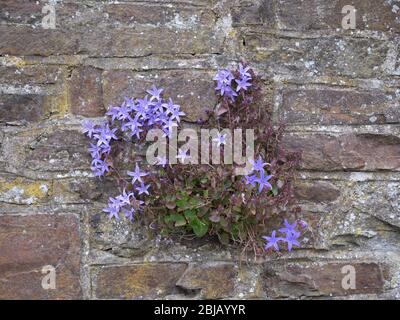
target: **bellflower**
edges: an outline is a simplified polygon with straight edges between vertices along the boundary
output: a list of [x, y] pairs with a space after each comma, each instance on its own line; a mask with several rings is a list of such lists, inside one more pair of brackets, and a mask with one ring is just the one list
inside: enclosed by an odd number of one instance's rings
[[97, 130], [96, 127], [93, 121], [87, 120], [83, 122], [83, 130], [82, 132], [88, 136], [90, 138], [92, 138], [93, 134], [98, 131]]
[[142, 182], [140, 187], [136, 187], [136, 191], [137, 190], [139, 195], [144, 194], [142, 193], [149, 195], [148, 189], [150, 186], [151, 185], [146, 185], [143, 183]]
[[264, 239], [268, 242], [267, 243], [264, 248], [266, 250], [272, 247], [273, 248], [277, 251], [281, 250], [280, 249], [278, 244], [280, 240], [281, 242], [282, 240], [282, 238], [280, 237], [275, 237], [276, 231], [274, 230], [271, 235], [271, 237], [266, 236], [262, 237]]
[[127, 174], [132, 177], [132, 184], [133, 184], [137, 181], [142, 183], [143, 182], [142, 177], [146, 176], [149, 174], [141, 171], [137, 163], [134, 171], [128, 171]]

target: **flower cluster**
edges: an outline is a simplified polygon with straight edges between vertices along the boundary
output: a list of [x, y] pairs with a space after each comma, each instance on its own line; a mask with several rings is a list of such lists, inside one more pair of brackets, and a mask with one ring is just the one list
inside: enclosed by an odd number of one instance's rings
[[162, 129], [165, 135], [169, 137], [171, 134], [173, 127], [177, 127], [180, 121], [180, 117], [185, 115], [180, 109], [179, 105], [173, 103], [172, 99], [166, 100], [162, 98], [163, 89], [154, 86], [146, 92], [151, 96], [146, 95], [143, 99], [125, 98], [125, 99], [121, 106], [112, 106], [107, 113], [111, 118], [112, 123], [119, 122], [121, 131], [125, 133], [131, 138], [140, 139], [140, 134], [147, 128], [158, 128]]
[[118, 138], [115, 134], [117, 130], [116, 128], [111, 129], [106, 121], [100, 125], [96, 125], [91, 121], [89, 120], [84, 122], [83, 127], [83, 132], [90, 138], [95, 142], [90, 144], [89, 152], [90, 152], [92, 159], [91, 168], [95, 176], [102, 176], [110, 170], [110, 166], [107, 159], [111, 151], [111, 147], [110, 144], [112, 140], [118, 140]]
[[285, 218], [284, 223], [284, 227], [279, 229], [279, 232], [285, 235], [284, 237], [276, 237], [276, 230], [272, 231], [271, 237], [266, 236], [262, 237], [267, 243], [263, 249], [267, 250], [272, 247], [275, 251], [280, 251], [279, 242], [286, 243], [288, 251], [291, 251], [293, 246], [300, 247], [300, 244], [298, 240], [300, 236], [300, 232], [295, 228], [299, 225], [300, 228], [305, 228], [306, 226], [303, 221], [298, 222], [296, 221], [291, 225]]
[[[84, 121], [83, 132], [91, 139], [89, 151], [92, 158], [91, 167], [95, 176], [100, 177], [106, 176], [115, 178], [119, 185], [119, 195], [109, 198], [108, 205], [104, 210], [110, 219], [125, 219], [133, 220], [140, 215], [139, 222], [144, 224], [151, 223], [151, 229], [158, 234], [176, 236], [187, 234], [202, 237], [206, 235], [216, 236], [222, 244], [236, 243], [247, 248], [253, 247], [256, 256], [272, 249], [279, 251], [283, 244], [289, 251], [300, 246], [300, 232], [305, 228], [301, 219], [290, 225], [286, 219], [283, 227], [268, 237], [262, 237], [270, 220], [276, 213], [289, 210], [294, 214], [297, 219], [300, 208], [296, 207], [292, 184], [295, 170], [300, 158], [296, 153], [286, 151], [280, 144], [284, 126], [274, 126], [269, 113], [265, 111], [261, 98], [262, 80], [243, 61], [236, 70], [220, 70], [215, 77], [219, 102], [214, 111], [209, 110], [207, 120], [197, 122], [201, 129], [228, 128], [232, 130], [237, 128], [254, 130], [255, 141], [258, 158], [252, 164], [252, 171], [248, 176], [236, 177], [233, 166], [218, 166], [196, 165], [185, 145], [174, 147], [178, 164], [172, 165], [158, 153], [157, 163], [159, 171], [159, 177], [135, 163], [132, 169], [123, 174], [119, 172], [117, 166], [119, 155], [126, 147], [126, 141], [141, 145], [150, 129], [161, 129], [169, 143], [174, 129], [178, 130], [181, 119], [184, 115], [179, 106], [170, 99], [163, 98], [163, 89], [154, 86], [148, 90], [143, 98], [125, 98], [121, 104], [110, 106], [106, 114], [107, 121], [97, 124], [91, 121]], [[226, 134], [220, 133], [212, 139], [213, 145], [225, 150], [230, 139]]]
[[[111, 106], [106, 114], [110, 117], [110, 123], [107, 121], [99, 125], [95, 125], [92, 121], [85, 121], [83, 125], [83, 132], [94, 142], [90, 144], [89, 152], [92, 158], [91, 168], [95, 176], [102, 177], [112, 169], [117, 171], [109, 164], [113, 162], [109, 159], [111, 150], [111, 144], [112, 140], [121, 140], [115, 135], [119, 131], [126, 135], [131, 139], [135, 139], [139, 140], [141, 133], [150, 128], [158, 128], [163, 130], [164, 134], [168, 137], [171, 135], [173, 127], [177, 127], [180, 121], [180, 117], [186, 115], [180, 110], [180, 106], [173, 103], [172, 98], [167, 101], [162, 98], [163, 89], [154, 86], [146, 92], [151, 96], [146, 95], [143, 99], [125, 98], [124, 102], [119, 106]], [[130, 184], [130, 191], [123, 190], [122, 194], [114, 198], [110, 196], [108, 206], [104, 211], [108, 213], [110, 218], [120, 219], [119, 214], [122, 212], [128, 219], [132, 220], [136, 211], [140, 210], [140, 207], [144, 202], [136, 198], [137, 196], [150, 195], [149, 191], [150, 185], [146, 185], [142, 178], [148, 175], [148, 173], [141, 171], [137, 163], [134, 171], [128, 171], [127, 175], [133, 178]], [[159, 158], [159, 164], [164, 167], [167, 163], [166, 158]], [[115, 127], [110, 129], [110, 124]]]
[[269, 182], [269, 181], [272, 176], [273, 175], [266, 175], [266, 172], [264, 168], [268, 163], [264, 162], [260, 155], [257, 160], [253, 161], [252, 172], [254, 174], [245, 176], [246, 182], [247, 185], [251, 185], [253, 187], [258, 187], [258, 192], [261, 193], [264, 188], [268, 190], [268, 189], [272, 190], [272, 186]]
[[250, 81], [253, 80], [249, 71], [250, 67], [242, 65], [240, 62], [238, 71], [238, 75], [236, 78], [232, 72], [228, 70], [220, 70], [217, 74], [214, 79], [217, 82], [216, 89], [222, 97], [235, 101], [235, 99], [238, 95], [239, 92], [243, 91], [247, 91], [251, 85]]

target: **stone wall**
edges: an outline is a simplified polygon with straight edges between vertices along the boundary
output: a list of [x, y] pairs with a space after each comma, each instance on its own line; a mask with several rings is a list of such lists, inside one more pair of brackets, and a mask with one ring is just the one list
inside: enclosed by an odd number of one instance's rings
[[[135, 1], [65, 0], [56, 2], [56, 29], [44, 29], [42, 8], [48, 1], [0, 0], [0, 298], [70, 299], [195, 298], [400, 298], [400, 12], [400, 0], [151, 0]], [[109, 104], [120, 102], [122, 95], [142, 94], [153, 83], [166, 87], [166, 93], [179, 102], [191, 121], [204, 117], [205, 110], [215, 105], [212, 77], [218, 68], [231, 66], [242, 58], [246, 59], [264, 79], [265, 106], [272, 110], [275, 120], [284, 119], [288, 124], [285, 142], [290, 149], [303, 149], [303, 158], [296, 185], [297, 195], [303, 209], [302, 215], [312, 228], [301, 250], [266, 257], [265, 261], [239, 261], [240, 252], [203, 241], [174, 243], [152, 238], [146, 230], [124, 222], [109, 222], [102, 210], [109, 195], [115, 193], [113, 181], [100, 181], [92, 177], [86, 139], [79, 131], [83, 118], [101, 118]], [[344, 30], [341, 24], [344, 5], [353, 5], [357, 10], [356, 30]], [[42, 289], [42, 268], [48, 264], [56, 268], [56, 289]], [[349, 265], [356, 271], [356, 288], [345, 289], [342, 284], [344, 266]]]

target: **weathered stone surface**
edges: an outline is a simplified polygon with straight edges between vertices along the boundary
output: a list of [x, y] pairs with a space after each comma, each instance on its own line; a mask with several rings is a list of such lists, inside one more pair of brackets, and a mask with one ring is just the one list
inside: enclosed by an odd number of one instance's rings
[[323, 202], [332, 202], [338, 199], [340, 195], [340, 190], [338, 190], [336, 186], [328, 182], [320, 181], [297, 181], [295, 187], [295, 194], [299, 200], [305, 200], [314, 202], [318, 203]]
[[96, 298], [139, 299], [149, 299], [162, 298], [168, 295], [173, 294], [176, 290], [176, 283], [187, 267], [185, 263], [148, 263], [129, 266], [101, 267], [97, 272], [95, 284], [95, 294]]
[[[80, 274], [80, 243], [78, 222], [75, 216], [67, 215], [53, 215], [42, 214], [27, 216], [14, 216], [0, 215], [0, 299], [76, 299], [81, 297]], [[56, 288], [44, 290], [42, 286], [42, 280], [48, 272], [42, 273], [42, 268], [48, 265], [54, 266], [56, 275]]]
[[342, 8], [347, 5], [353, 5], [356, 9], [356, 29], [361, 30], [368, 30], [391, 31], [399, 32], [400, 28], [399, 8], [395, 1], [357, 0], [350, 1], [344, 0], [334, 0], [330, 1], [318, 0], [306, 0], [300, 2], [296, 0], [279, 0], [277, 4], [277, 15], [280, 28], [284, 29], [293, 30], [328, 29], [333, 29], [342, 28], [342, 20], [345, 14], [342, 14]]
[[39, 85], [47, 85], [54, 84], [62, 80], [63, 76], [62, 72], [62, 68], [56, 66], [34, 65], [26, 65], [26, 61], [22, 59], [21, 60], [8, 58], [13, 65], [12, 66], [2, 67], [0, 65], [0, 83], [10, 85], [19, 85], [32, 86], [36, 84]]
[[[381, 265], [371, 262], [362, 262], [352, 261], [347, 263], [343, 262], [299, 263], [290, 261], [283, 264], [278, 264], [266, 266], [265, 279], [265, 288], [267, 295], [273, 298], [278, 298], [289, 297], [293, 298], [308, 297], [320, 297], [339, 296], [355, 294], [378, 294], [383, 291], [384, 281]], [[342, 282], [347, 273], [346, 268], [342, 274], [342, 268], [349, 265], [354, 267], [356, 278], [356, 289], [343, 289]]]
[[45, 103], [45, 97], [40, 95], [24, 95], [0, 94], [0, 123], [5, 122], [21, 121], [22, 120], [30, 122], [40, 121], [45, 115], [48, 110]]
[[[0, 26], [0, 53], [15, 55], [38, 55], [47, 56], [57, 54], [70, 54], [85, 53], [91, 56], [129, 56], [134, 57], [155, 54], [210, 53], [221, 52], [224, 38], [224, 32], [216, 32], [215, 17], [211, 10], [201, 7], [193, 8], [185, 6], [174, 6], [158, 4], [118, 3], [107, 4], [103, 3], [96, 3], [97, 10], [93, 10], [92, 6], [84, 3], [68, 3], [56, 5], [56, 29], [42, 29], [41, 23], [42, 19], [41, 9], [44, 4], [37, 6], [30, 4], [26, 5], [20, 2], [16, 6], [8, 1], [5, 7], [9, 9], [11, 13], [2, 15], [5, 23]], [[22, 8], [21, 15], [13, 16], [12, 11], [18, 12]], [[35, 10], [32, 15], [26, 15], [31, 9]], [[14, 22], [22, 23], [15, 28]]]
[[192, 290], [200, 290], [201, 297], [205, 299], [211, 299], [226, 298], [232, 296], [237, 272], [234, 265], [230, 264], [216, 264], [214, 265], [192, 265], [187, 269], [181, 279], [177, 283], [177, 285], [185, 289]]
[[[399, 120], [400, 101], [399, 34], [400, 0], [196, 0], [56, 1], [56, 30], [42, 28], [42, 8], [50, 1], [1, 0], [0, 8], [0, 298], [174, 299], [285, 298], [363, 298], [399, 298], [400, 189]], [[81, 132], [82, 117], [101, 117], [109, 106], [121, 103], [125, 95], [143, 97], [153, 84], [164, 88], [165, 97], [181, 105], [190, 122], [206, 118], [205, 109], [212, 109], [217, 102], [212, 79], [217, 69], [231, 67], [243, 58], [263, 77], [263, 110], [274, 113], [274, 121], [283, 120], [289, 124], [281, 146], [303, 151], [303, 159], [294, 189], [302, 211], [295, 214], [289, 209], [268, 219], [266, 234], [280, 227], [284, 218], [304, 220], [309, 227], [301, 234], [301, 247], [289, 253], [282, 247], [280, 254], [267, 256], [266, 273], [262, 264], [253, 264], [251, 251], [246, 257], [250, 259], [240, 265], [241, 248], [221, 247], [211, 238], [175, 240], [150, 233], [151, 221], [109, 220], [103, 210], [110, 197], [120, 193], [113, 178], [92, 178], [88, 142]], [[357, 273], [357, 289], [343, 292], [340, 266], [345, 264], [355, 265]], [[57, 265], [57, 290], [41, 290], [42, 265]], [[343, 5], [354, 5], [357, 10], [357, 30], [342, 30]], [[132, 168], [131, 148], [126, 148], [116, 162], [123, 173]], [[82, 251], [82, 275], [79, 269], [79, 251]], [[83, 234], [80, 244], [78, 230]]]
[[104, 115], [105, 111], [102, 99], [102, 71], [91, 67], [76, 68], [72, 73], [70, 87], [70, 101], [72, 113], [89, 117], [94, 117]]
[[240, 1], [239, 5], [232, 8], [231, 12], [232, 18], [232, 25], [235, 27], [241, 26], [256, 25], [263, 25], [270, 28], [275, 26], [275, 16], [273, 8], [273, 2], [266, 0], [254, 0], [252, 1]]
[[[323, 171], [342, 170], [359, 170], [363, 171], [380, 170], [399, 170], [400, 166], [400, 138], [394, 135], [364, 134], [345, 134], [339, 135], [319, 133], [301, 134], [293, 133], [286, 135], [285, 142], [288, 148], [292, 150], [301, 150], [303, 154], [301, 168], [309, 170], [319, 170]], [[378, 157], [375, 155], [382, 155]]]
[[171, 97], [175, 103], [181, 105], [182, 109], [186, 114], [186, 119], [190, 121], [196, 121], [200, 119], [206, 119], [205, 111], [208, 109], [213, 109], [217, 102], [217, 97], [215, 93], [213, 78], [214, 72], [194, 71], [188, 72], [183, 70], [151, 72], [141, 73], [128, 71], [114, 70], [114, 71], [104, 71], [104, 103], [106, 106], [118, 104], [122, 102], [125, 96], [134, 97], [142, 97], [146, 94], [146, 90], [150, 89], [153, 85], [164, 88], [163, 96], [167, 98]]
[[90, 168], [90, 156], [87, 150], [88, 145], [88, 141], [80, 131], [70, 130], [56, 130], [53, 132], [41, 134], [28, 142], [25, 163], [26, 167], [35, 170], [60, 171], [86, 169]]
[[373, 124], [396, 123], [400, 122], [400, 97], [393, 93], [387, 93], [380, 91], [364, 91], [348, 90], [326, 89], [282, 89], [282, 109], [280, 113], [282, 119], [288, 123], [305, 124]]
[[298, 39], [294, 40], [284, 39], [277, 39], [257, 29], [253, 31], [243, 31], [241, 35], [244, 40], [246, 45], [242, 46], [243, 54], [249, 62], [257, 63], [261, 69], [268, 71], [271, 76], [276, 74], [287, 75], [300, 79], [298, 77], [331, 76], [366, 77], [380, 77], [389, 51], [389, 44], [380, 40], [349, 38], [339, 38], [335, 37], [325, 38], [321, 37], [314, 39]]
[[38, 180], [34, 181], [18, 177], [6, 176], [0, 176], [0, 202], [10, 203], [15, 204], [24, 204], [29, 205], [38, 203], [46, 201], [46, 200], [52, 192], [52, 187], [50, 183], [46, 181], [42, 181]]
[[61, 54], [73, 54], [78, 52], [78, 48], [79, 34], [72, 34], [63, 29], [54, 30], [37, 28], [33, 29], [29, 26], [19, 25], [21, 26], [14, 26], [0, 25], [0, 54], [21, 55], [38, 55], [47, 56]]

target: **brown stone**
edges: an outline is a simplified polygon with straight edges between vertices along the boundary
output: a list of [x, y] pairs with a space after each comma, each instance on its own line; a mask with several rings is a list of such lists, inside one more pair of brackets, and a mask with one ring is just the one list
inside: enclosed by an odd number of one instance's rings
[[295, 133], [285, 135], [283, 144], [290, 150], [302, 150], [302, 160], [301, 169], [326, 171], [341, 170], [362, 170], [366, 171], [379, 170], [399, 170], [400, 166], [400, 138], [394, 135], [366, 134], [343, 134], [336, 136], [332, 134], [316, 133], [305, 134]]
[[[268, 296], [272, 298], [278, 298], [289, 297], [293, 298], [304, 297], [331, 296], [341, 296], [355, 294], [380, 294], [383, 290], [384, 282], [382, 266], [376, 263], [351, 261], [347, 263], [343, 262], [302, 263], [293, 262], [281, 263], [266, 266], [266, 270], [264, 276], [265, 281], [264, 286]], [[355, 289], [350, 288], [346, 290], [342, 285], [342, 280], [350, 272], [342, 267], [349, 266], [354, 267], [355, 273]]]
[[102, 71], [91, 67], [82, 67], [74, 70], [72, 73], [70, 85], [70, 101], [72, 113], [89, 117], [95, 117], [104, 115], [105, 111], [102, 99]]
[[297, 80], [303, 77], [325, 76], [329, 77], [334, 76], [347, 76], [352, 78], [356, 77], [365, 78], [380, 77], [382, 73], [382, 67], [386, 61], [389, 50], [389, 45], [386, 41], [366, 39], [330, 37], [328, 38], [320, 37], [313, 39], [289, 39], [277, 38], [267, 34], [261, 28], [257, 29], [253, 31], [243, 30], [240, 36], [244, 39], [243, 52], [240, 54], [250, 63], [256, 63], [272, 77], [277, 74], [286, 75], [290, 75]]
[[[0, 299], [75, 299], [80, 298], [82, 294], [80, 284], [80, 245], [79, 228], [77, 218], [71, 215], [55, 215], [39, 214], [26, 216], [16, 216], [0, 215]], [[55, 279], [56, 289], [42, 289], [42, 279], [48, 273], [42, 273], [42, 268], [48, 265], [55, 267]]]
[[281, 119], [288, 123], [303, 124], [371, 124], [398, 123], [400, 120], [400, 115], [399, 106], [400, 100], [393, 92], [392, 94], [379, 91], [366, 91], [323, 89], [311, 89], [307, 90], [295, 89], [282, 89], [282, 108], [280, 113]]
[[114, 70], [104, 72], [104, 102], [106, 106], [118, 104], [122, 102], [125, 96], [140, 98], [147, 94], [146, 90], [150, 89], [153, 85], [164, 88], [164, 97], [167, 98], [171, 97], [175, 103], [180, 105], [182, 109], [186, 114], [186, 120], [193, 121], [207, 118], [205, 111], [208, 109], [213, 109], [217, 102], [217, 97], [215, 94], [213, 79], [213, 73], [201, 71], [183, 71], [185, 70], [169, 71], [139, 72]]
[[232, 296], [237, 273], [234, 266], [230, 264], [221, 264], [217, 265], [194, 265], [189, 267], [177, 284], [179, 286], [185, 289], [194, 290], [201, 290], [201, 297], [205, 299], [213, 299], [226, 298]]
[[395, 3], [383, 1], [369, 0], [334, 0], [330, 1], [320, 0], [305, 0], [300, 2], [296, 0], [279, 0], [276, 7], [279, 24], [282, 29], [295, 30], [326, 29], [333, 29], [342, 28], [342, 20], [345, 14], [342, 14], [342, 8], [347, 5], [353, 5], [356, 9], [356, 29], [361, 30], [394, 31], [399, 33], [400, 27], [400, 23], [399, 12], [396, 13]]
[[41, 120], [46, 113], [45, 98], [44, 96], [36, 95], [20, 95], [4, 94], [0, 96], [0, 123], [5, 122], [22, 121], [33, 122]]
[[148, 263], [129, 266], [120, 266], [100, 267], [96, 274], [95, 291], [96, 297], [102, 299], [106, 298], [111, 299], [147, 299], [162, 298], [175, 292], [176, 283], [187, 267], [185, 263]]
[[25, 155], [25, 167], [35, 170], [50, 171], [60, 171], [85, 169], [89, 169], [90, 165], [90, 156], [87, 150], [90, 141], [79, 131], [69, 130], [62, 130], [58, 129], [53, 132], [41, 134], [31, 140], [27, 146], [27, 151]]
[[338, 199], [340, 195], [340, 190], [336, 188], [333, 184], [329, 182], [319, 181], [297, 181], [295, 185], [295, 192], [297, 199], [301, 200], [305, 200], [317, 203], [326, 202], [332, 202]]
[[78, 51], [79, 34], [72, 34], [64, 29], [43, 29], [39, 27], [35, 29], [29, 26], [23, 25], [0, 25], [0, 54], [19, 55], [38, 55], [43, 56], [76, 54]]
[[275, 16], [273, 8], [273, 3], [268, 0], [254, 0], [249, 2], [245, 2], [238, 6], [233, 7], [231, 11], [232, 19], [232, 23], [234, 27], [252, 25], [263, 25], [271, 28], [275, 26]]

